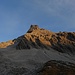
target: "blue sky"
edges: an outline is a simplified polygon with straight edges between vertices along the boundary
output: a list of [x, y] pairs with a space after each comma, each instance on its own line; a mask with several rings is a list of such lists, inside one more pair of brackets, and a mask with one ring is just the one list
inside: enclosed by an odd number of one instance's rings
[[26, 32], [29, 28], [31, 24], [35, 24], [40, 25], [38, 26], [49, 30], [50, 30], [54, 32], [65, 31], [73, 31], [74, 33], [75, 29], [75, 0], [0, 0], [0, 42], [10, 40], [18, 37], [19, 36], [20, 36], [26, 33]]

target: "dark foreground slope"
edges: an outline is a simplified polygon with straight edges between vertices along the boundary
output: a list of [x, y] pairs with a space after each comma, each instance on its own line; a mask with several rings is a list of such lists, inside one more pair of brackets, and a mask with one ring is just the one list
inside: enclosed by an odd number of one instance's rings
[[75, 64], [69, 63], [70, 62], [59, 61], [51, 60], [53, 61], [49, 61], [44, 65], [43, 69], [41, 69], [38, 73], [38, 75], [75, 75]]

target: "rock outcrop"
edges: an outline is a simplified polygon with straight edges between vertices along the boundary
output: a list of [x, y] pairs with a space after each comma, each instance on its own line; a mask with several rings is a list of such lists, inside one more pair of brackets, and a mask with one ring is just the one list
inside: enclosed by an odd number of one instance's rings
[[38, 72], [38, 75], [75, 75], [75, 64], [74, 64], [67, 62], [60, 61], [52, 60], [53, 61], [49, 61], [44, 65], [43, 69]]
[[27, 33], [30, 33], [34, 31], [34, 30], [38, 30], [41, 29], [37, 26], [39, 25], [31, 25], [29, 31], [28, 29]]
[[52, 36], [51, 40], [50, 38], [51, 46], [52, 48], [58, 51], [63, 52], [70, 53], [74, 53], [75, 51], [75, 32], [60, 32], [55, 34], [58, 36]]
[[42, 48], [43, 49], [44, 48], [49, 49], [51, 45], [50, 41], [49, 41], [53, 35], [57, 35], [56, 34], [50, 31], [43, 29], [40, 28], [36, 25], [31, 25], [30, 29], [28, 31], [25, 35], [22, 36], [17, 38], [16, 41], [18, 43], [16, 47], [18, 49], [24, 49], [37, 48], [37, 49]]
[[0, 48], [5, 48], [9, 46], [14, 44], [14, 41], [12, 40], [10, 40], [6, 42], [1, 42], [0, 44]]

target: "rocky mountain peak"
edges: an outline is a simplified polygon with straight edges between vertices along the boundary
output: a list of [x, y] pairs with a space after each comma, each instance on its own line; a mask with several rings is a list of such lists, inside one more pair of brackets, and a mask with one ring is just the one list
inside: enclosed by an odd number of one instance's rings
[[17, 40], [19, 40], [19, 41], [16, 47], [18, 49], [29, 49], [33, 48], [42, 49], [48, 49], [48, 50], [52, 48], [55, 50], [56, 50], [63, 53], [71, 53], [75, 54], [75, 32], [63, 32], [55, 33], [45, 29], [41, 28], [40, 29], [38, 25], [31, 25], [29, 30], [28, 31], [25, 35], [20, 37], [20, 40], [18, 37]]
[[33, 30], [37, 30], [40, 29], [38, 25], [31, 25], [30, 28], [27, 33], [31, 33]]
[[[12, 43], [16, 45], [16, 49], [29, 49], [33, 48], [40, 49], [46, 49], [50, 50], [51, 48], [60, 52], [64, 53], [68, 53], [69, 54], [70, 53], [75, 54], [75, 32], [61, 32], [55, 33], [45, 29], [41, 28], [40, 29], [38, 25], [31, 25], [29, 29], [25, 35], [19, 37], [13, 41], [14, 42]], [[0, 48], [6, 47], [9, 46], [8, 42], [6, 43], [0, 43], [1, 47]], [[10, 45], [12, 45], [11, 42]]]

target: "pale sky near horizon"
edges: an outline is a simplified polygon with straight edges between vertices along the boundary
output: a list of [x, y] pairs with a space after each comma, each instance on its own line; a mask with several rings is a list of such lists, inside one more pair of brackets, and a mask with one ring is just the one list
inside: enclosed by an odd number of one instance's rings
[[75, 32], [75, 0], [0, 0], [0, 42], [10, 40], [18, 37], [26, 33], [29, 28], [31, 24], [36, 24], [40, 26], [38, 27], [44, 28], [50, 30], [54, 32], [65, 31], [70, 31]]

